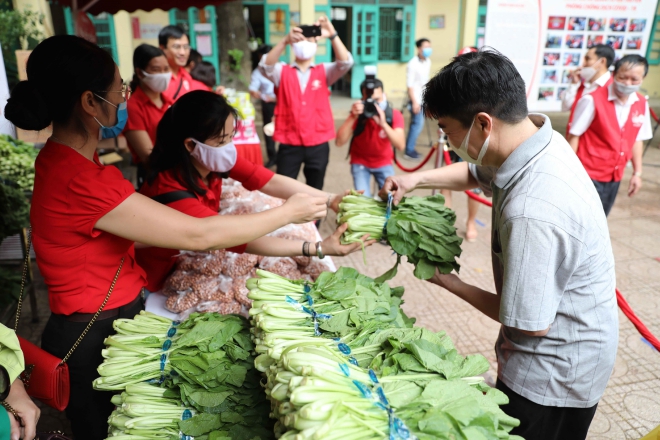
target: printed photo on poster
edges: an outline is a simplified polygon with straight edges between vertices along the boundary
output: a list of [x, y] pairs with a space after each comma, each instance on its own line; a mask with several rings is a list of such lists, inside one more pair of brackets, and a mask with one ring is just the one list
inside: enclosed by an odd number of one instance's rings
[[542, 74], [541, 83], [557, 83], [558, 81], [558, 77], [557, 70], [553, 69], [551, 70], [543, 70]]
[[638, 36], [634, 36], [636, 37], [628, 37], [626, 43], [626, 49], [631, 50], [637, 50], [641, 49], [642, 43], [642, 38]]
[[603, 44], [604, 40], [604, 36], [602, 35], [589, 35], [587, 41], [587, 48], [590, 48], [594, 46], [599, 44]]
[[548, 20], [548, 29], [551, 30], [564, 30], [565, 28], [566, 21], [566, 17], [560, 16], [550, 16]]
[[559, 65], [560, 56], [560, 52], [545, 52], [543, 56], [543, 65], [546, 66], [552, 66]]
[[570, 74], [571, 71], [569, 70], [564, 70], [562, 74], [561, 84], [567, 84], [571, 83]]
[[606, 44], [610, 46], [615, 50], [619, 50], [623, 48], [624, 37], [622, 36], [610, 35], [607, 36]]
[[557, 100], [561, 101], [563, 99], [567, 89], [567, 87], [559, 87], [557, 91]]
[[605, 30], [606, 23], [606, 19], [604, 18], [589, 18], [588, 25], [588, 30], [596, 32], [597, 31], [601, 31]]
[[609, 27], [612, 32], [624, 32], [626, 31], [627, 19], [625, 18], [611, 18], [610, 21]]
[[580, 64], [580, 60], [581, 58], [580, 53], [564, 53], [563, 62], [563, 66], [572, 66], [574, 67], [579, 65]]
[[562, 37], [561, 35], [548, 35], [546, 42], [546, 48], [559, 48], [561, 47]]
[[553, 99], [554, 93], [554, 88], [552, 87], [541, 87], [539, 88], [538, 99], [540, 101], [548, 101]]
[[631, 19], [629, 27], [629, 32], [642, 32], [645, 30], [646, 24], [647, 19]]
[[570, 17], [568, 21], [568, 30], [571, 31], [584, 31], [586, 26], [586, 17]]
[[565, 43], [565, 47], [571, 49], [580, 49], [583, 47], [584, 41], [584, 35], [580, 34], [567, 34], [566, 36]]

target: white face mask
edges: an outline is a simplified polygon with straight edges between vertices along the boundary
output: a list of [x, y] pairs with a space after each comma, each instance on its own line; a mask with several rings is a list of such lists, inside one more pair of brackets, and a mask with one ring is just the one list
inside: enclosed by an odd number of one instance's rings
[[580, 76], [583, 81], [588, 82], [594, 77], [596, 73], [596, 69], [590, 66], [588, 67], [583, 67], [580, 72]]
[[481, 166], [483, 158], [488, 148], [489, 143], [490, 135], [486, 138], [481, 148], [477, 159], [476, 160], [471, 157], [468, 152], [468, 146], [470, 133], [472, 128], [474, 124], [474, 119], [471, 125], [459, 148], [454, 147], [450, 144], [448, 138], [447, 141], [451, 149], [462, 159], [467, 162], [472, 163], [476, 165]]
[[311, 59], [315, 55], [317, 48], [317, 43], [304, 40], [294, 43], [293, 46], [294, 54], [296, 59], [303, 60], [307, 60]]
[[627, 85], [623, 83], [619, 82], [615, 80], [614, 83], [614, 88], [616, 92], [621, 95], [629, 95], [638, 91], [641, 85], [642, 84], [632, 85]]
[[193, 139], [196, 145], [190, 155], [195, 158], [210, 171], [222, 173], [230, 171], [236, 163], [237, 159], [237, 151], [233, 142], [217, 147], [213, 147]]
[[170, 83], [171, 77], [171, 72], [159, 73], [151, 74], [146, 72], [142, 70], [144, 76], [141, 80], [145, 84], [152, 90], [155, 92], [160, 93], [164, 92], [168, 87]]

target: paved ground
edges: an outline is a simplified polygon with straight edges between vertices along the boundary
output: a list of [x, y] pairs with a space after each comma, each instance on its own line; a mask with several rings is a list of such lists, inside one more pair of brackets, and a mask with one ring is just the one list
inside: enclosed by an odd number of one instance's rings
[[[617, 284], [639, 316], [656, 335], [660, 335], [660, 262], [655, 258], [660, 258], [660, 168], [647, 165], [644, 170], [644, 188], [634, 199], [629, 199], [625, 194], [631, 170], [627, 170], [617, 201], [609, 219], [610, 230], [616, 259]], [[620, 313], [620, 336], [618, 356], [615, 369], [590, 431], [588, 439], [638, 439], [660, 424], [660, 354], [642, 340], [636, 330], [624, 316]], [[417, 324], [436, 331], [445, 330], [451, 336], [462, 354], [481, 353], [489, 359], [492, 367], [488, 374], [493, 379], [497, 376], [493, 346], [500, 326], [442, 289], [413, 277], [411, 265], [403, 264], [393, 283], [406, 287], [404, 308], [408, 314], [417, 318]], [[490, 208], [482, 207], [478, 215], [479, 237], [475, 243], [464, 242], [460, 274], [463, 280], [494, 292], [490, 259]], [[352, 266], [370, 276], [376, 276], [393, 266], [394, 260], [390, 249], [378, 243], [367, 250], [368, 263], [364, 264], [360, 252], [335, 261], [338, 265]], [[326, 181], [326, 190], [340, 191], [349, 187], [352, 182], [344, 150], [333, 146]], [[18, 333], [38, 343], [40, 335], [49, 313], [45, 287], [37, 272], [40, 324], [29, 323], [29, 305]], [[69, 431], [65, 416], [47, 408], [42, 413], [39, 430], [61, 429]], [[466, 214], [466, 196], [457, 193], [454, 197], [454, 206], [457, 212], [459, 233], [464, 234]], [[332, 103], [337, 118], [343, 117], [350, 105], [350, 100], [339, 99]], [[645, 164], [660, 164], [660, 150], [651, 148], [645, 158]], [[566, 122], [565, 114], [552, 115], [553, 124], [562, 133]], [[321, 228], [322, 236], [328, 236], [335, 217], [330, 215]], [[420, 143], [426, 143], [426, 132], [420, 137]], [[419, 147], [421, 152], [428, 152], [428, 147]], [[430, 194], [428, 190], [418, 194]]]

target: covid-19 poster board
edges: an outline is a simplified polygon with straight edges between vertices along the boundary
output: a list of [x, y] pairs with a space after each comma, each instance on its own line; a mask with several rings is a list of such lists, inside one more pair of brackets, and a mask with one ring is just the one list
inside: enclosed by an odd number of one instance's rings
[[645, 55], [658, 4], [658, 0], [489, 0], [487, 10], [485, 44], [508, 56], [514, 63], [526, 83], [529, 109], [533, 111], [560, 111], [562, 95], [569, 82], [568, 73], [580, 65], [584, 55], [591, 46], [602, 43], [613, 46], [617, 59], [628, 54]]

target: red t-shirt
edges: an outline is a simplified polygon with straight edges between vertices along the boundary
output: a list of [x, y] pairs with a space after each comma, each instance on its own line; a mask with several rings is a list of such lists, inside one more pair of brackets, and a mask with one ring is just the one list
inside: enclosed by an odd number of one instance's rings
[[101, 165], [96, 156], [94, 162], [88, 160], [74, 149], [49, 140], [37, 157], [34, 190], [30, 214], [34, 247], [38, 266], [48, 288], [50, 307], [53, 313], [67, 315], [77, 312], [84, 313], [96, 313], [107, 294], [122, 258], [126, 258], [122, 270], [105, 309], [110, 310], [127, 304], [134, 300], [146, 283], [146, 275], [135, 261], [133, 242], [94, 228], [97, 221], [135, 192], [130, 182], [125, 179], [116, 167]]
[[[153, 144], [155, 144], [156, 138], [157, 127], [164, 114], [173, 102], [165, 94], [161, 94], [163, 105], [159, 108], [153, 102], [144, 92], [141, 87], [137, 87], [137, 89], [131, 96], [127, 103], [128, 119], [123, 132], [141, 130], [146, 131]], [[129, 141], [128, 146], [135, 164], [142, 162], [137, 155]]]
[[171, 101], [175, 101], [174, 96], [179, 88], [179, 84], [182, 84], [177, 96], [177, 99], [187, 93], [194, 90], [202, 90], [209, 91], [209, 88], [205, 84], [193, 79], [185, 68], [180, 68], [177, 76], [172, 71], [172, 75], [168, 89], [161, 94]]
[[[167, 249], [154, 247], [136, 249], [137, 263], [147, 272], [148, 290], [153, 291], [161, 290], [166, 277], [171, 273], [175, 263], [175, 255], [180, 254], [178, 250]], [[207, 187], [201, 180], [197, 183], [203, 188], [207, 190], [205, 195], [196, 194], [196, 199], [188, 198], [171, 203], [167, 206], [194, 217], [203, 218], [218, 215], [222, 188], [222, 180], [219, 174], [212, 172], [209, 176], [209, 183]], [[230, 171], [230, 177], [242, 183], [247, 190], [259, 190], [273, 177], [274, 173], [266, 168], [252, 163], [238, 156], [235, 167]], [[147, 197], [152, 197], [174, 191], [189, 190], [176, 179], [174, 170], [169, 170], [160, 173], [151, 185], [145, 183], [139, 191]], [[227, 249], [233, 252], [244, 253], [247, 243], [239, 246]]]
[[[369, 168], [378, 168], [391, 165], [394, 158], [394, 152], [391, 143], [384, 130], [371, 119], [366, 121], [364, 130], [359, 136], [355, 137], [351, 149], [351, 164], [362, 165]], [[402, 113], [399, 110], [393, 109], [392, 116], [392, 129], [404, 128], [404, 121]], [[352, 128], [355, 129], [357, 120]]]

